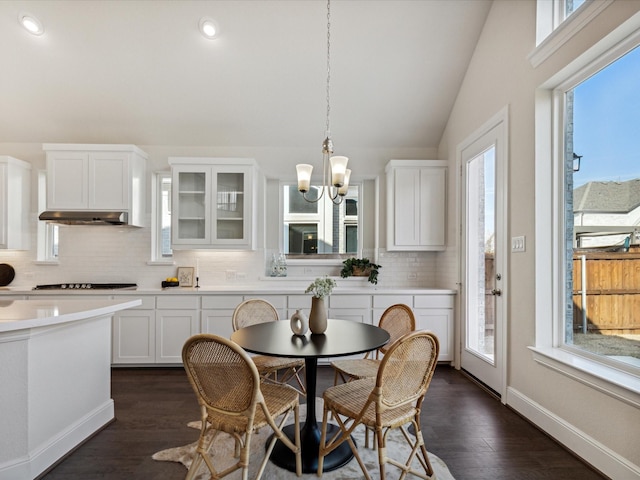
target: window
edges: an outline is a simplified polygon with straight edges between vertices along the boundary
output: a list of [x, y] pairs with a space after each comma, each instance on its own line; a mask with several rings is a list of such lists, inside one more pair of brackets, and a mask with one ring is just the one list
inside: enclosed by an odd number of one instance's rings
[[[317, 203], [307, 202], [297, 190], [297, 185], [287, 184], [281, 186], [283, 212], [283, 240], [284, 252], [291, 258], [309, 258], [320, 255], [336, 255], [351, 254], [356, 255], [360, 249], [359, 198], [360, 187], [356, 185], [350, 186], [348, 192], [343, 201], [338, 205], [334, 205], [326, 193]], [[322, 190], [317, 187], [312, 187], [306, 196], [311, 199], [317, 199]]]
[[536, 48], [528, 58], [535, 68], [548, 58], [563, 45], [572, 38], [603, 11], [614, 0], [537, 0], [536, 25]]
[[610, 360], [640, 367], [640, 311], [636, 308], [640, 300], [640, 184], [640, 92], [637, 87], [637, 80], [640, 76], [640, 46], [565, 92], [565, 165], [564, 169], [566, 236], [565, 264], [566, 308], [564, 343]]
[[[629, 151], [618, 151], [620, 140], [615, 130], [624, 128], [624, 141], [634, 141], [636, 152], [640, 135], [636, 120], [635, 133], [630, 133], [625, 116], [627, 111], [637, 116], [638, 104], [622, 102], [623, 88], [613, 83], [609, 75], [629, 60], [636, 66], [640, 36], [640, 18], [633, 17], [541, 86], [536, 92], [535, 145], [536, 149], [535, 174], [535, 311], [536, 318], [535, 346], [530, 347], [536, 362], [632, 405], [640, 406], [640, 367], [636, 360], [622, 361], [617, 356], [576, 345], [574, 333], [582, 328], [581, 302], [574, 305], [575, 295], [582, 295], [582, 279], [573, 274], [582, 268], [574, 259], [574, 248], [578, 249], [578, 237], [583, 247], [600, 236], [611, 236], [586, 232], [580, 224], [580, 192], [575, 192], [586, 180], [587, 160], [596, 166], [597, 151], [580, 137], [590, 134], [607, 155], [599, 160], [608, 167], [608, 173], [598, 173], [592, 180], [622, 180], [622, 169], [610, 159], [631, 155]], [[589, 93], [599, 104], [609, 109], [606, 114], [584, 111], [584, 94], [593, 82], [602, 82], [599, 94]], [[612, 226], [613, 216], [599, 226], [591, 216], [592, 227]], [[589, 134], [582, 122], [592, 122], [596, 125]], [[624, 120], [615, 128], [608, 128], [620, 120]], [[625, 238], [630, 236], [628, 227], [622, 226], [627, 232]], [[623, 314], [614, 314], [611, 318], [620, 318]], [[640, 176], [640, 167], [633, 175]], [[621, 245], [611, 247], [624, 248], [624, 240]], [[592, 311], [587, 304], [587, 316]], [[577, 316], [574, 331], [574, 312]], [[608, 332], [602, 332], [600, 339]]]
[[[55, 224], [42, 221], [38, 221], [37, 232], [37, 262], [58, 262], [59, 226]], [[46, 210], [46, 172], [41, 170], [38, 174], [38, 216]]]
[[574, 12], [586, 2], [586, 0], [565, 0], [561, 3], [564, 3], [564, 17], [565, 19]]
[[154, 193], [153, 199], [155, 199], [153, 211], [152, 233], [152, 240], [153, 244], [152, 248], [153, 256], [152, 260], [158, 262], [172, 259], [171, 238], [171, 175], [168, 171], [155, 174]]

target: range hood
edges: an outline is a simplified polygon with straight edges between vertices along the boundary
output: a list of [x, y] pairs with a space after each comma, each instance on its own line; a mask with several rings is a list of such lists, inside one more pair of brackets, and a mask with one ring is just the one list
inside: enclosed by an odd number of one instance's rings
[[127, 226], [129, 223], [129, 217], [128, 212], [118, 211], [108, 212], [110, 211], [46, 211], [39, 215], [39, 219], [48, 222], [69, 225], [114, 225]]

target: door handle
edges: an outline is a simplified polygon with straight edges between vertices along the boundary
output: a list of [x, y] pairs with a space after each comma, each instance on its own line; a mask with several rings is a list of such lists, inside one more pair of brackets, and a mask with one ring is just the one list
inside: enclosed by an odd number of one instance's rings
[[491, 294], [495, 296], [501, 296], [502, 292], [500, 289], [495, 289], [495, 288], [491, 290]]

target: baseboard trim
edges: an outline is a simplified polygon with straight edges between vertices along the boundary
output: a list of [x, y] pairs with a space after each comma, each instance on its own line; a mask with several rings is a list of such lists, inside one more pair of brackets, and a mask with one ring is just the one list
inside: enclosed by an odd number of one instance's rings
[[113, 400], [110, 399], [57, 435], [50, 438], [44, 443], [30, 450], [27, 454], [0, 465], [0, 478], [4, 480], [20, 480], [37, 478], [50, 469], [89, 438], [110, 423], [115, 417]]
[[507, 405], [531, 422], [594, 468], [608, 477], [613, 479], [640, 480], [640, 467], [634, 464], [583, 432], [512, 387], [508, 387], [507, 392]]

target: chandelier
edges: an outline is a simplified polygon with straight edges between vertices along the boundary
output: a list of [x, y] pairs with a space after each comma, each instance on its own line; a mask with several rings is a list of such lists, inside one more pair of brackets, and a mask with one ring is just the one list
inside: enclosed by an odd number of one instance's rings
[[296, 165], [298, 184], [298, 189], [302, 194], [304, 199], [308, 202], [314, 203], [319, 201], [324, 195], [326, 190], [328, 195], [334, 204], [340, 204], [347, 193], [348, 189], [351, 170], [347, 169], [348, 158], [344, 156], [331, 156], [333, 153], [333, 143], [330, 136], [330, 49], [331, 45], [330, 38], [330, 0], [327, 0], [327, 56], [326, 109], [326, 136], [322, 144], [323, 164], [322, 170], [323, 182], [321, 193], [314, 199], [307, 197], [309, 191], [311, 186], [311, 174], [314, 166], [307, 164], [300, 164]]

